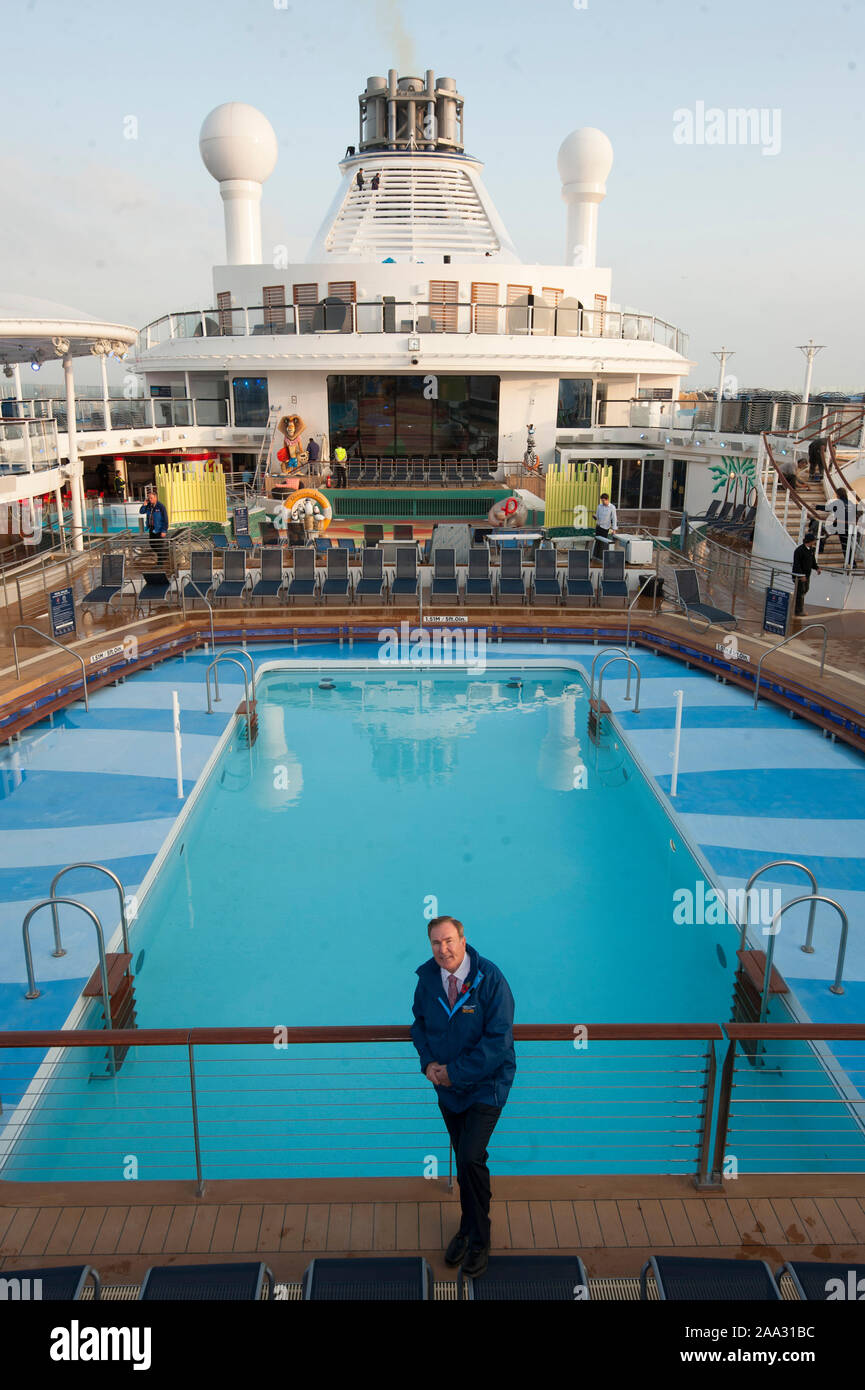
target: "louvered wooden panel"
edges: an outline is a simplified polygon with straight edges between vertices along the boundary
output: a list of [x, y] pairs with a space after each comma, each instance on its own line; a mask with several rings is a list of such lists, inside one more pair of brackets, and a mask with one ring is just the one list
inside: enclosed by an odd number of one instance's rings
[[457, 329], [459, 281], [430, 280], [429, 285], [430, 315], [436, 332], [453, 332]]
[[558, 307], [564, 293], [563, 289], [559, 288], [543, 287], [542, 292], [545, 299], [554, 307]]
[[219, 325], [221, 334], [231, 335], [233, 331], [232, 325], [231, 302], [231, 292], [219, 292], [217, 295], [217, 306], [220, 311], [219, 316]]
[[471, 291], [473, 308], [473, 330], [478, 333], [497, 333], [499, 316], [498, 303], [500, 293], [498, 284], [486, 282], [473, 282]]
[[298, 332], [311, 332], [313, 328], [315, 309], [318, 303], [318, 283], [301, 283], [293, 285], [293, 301], [295, 308]]
[[285, 304], [285, 285], [280, 285], [263, 287], [262, 294], [262, 301], [264, 308], [263, 319], [265, 326], [276, 328], [284, 327], [286, 323]]

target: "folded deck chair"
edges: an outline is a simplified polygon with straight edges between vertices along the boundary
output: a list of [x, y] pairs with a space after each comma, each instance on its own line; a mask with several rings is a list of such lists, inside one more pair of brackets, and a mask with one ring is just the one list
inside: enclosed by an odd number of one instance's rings
[[418, 583], [417, 554], [416, 550], [405, 547], [399, 547], [396, 552], [395, 561], [395, 576], [391, 585], [391, 599], [401, 601], [416, 600], [418, 595]]
[[322, 588], [322, 593], [325, 603], [331, 600], [349, 602], [349, 584], [348, 551], [338, 548], [331, 548], [327, 554], [327, 564], [326, 575]]
[[414, 540], [414, 525], [410, 523], [408, 524], [395, 524], [393, 528], [393, 539], [396, 541]]
[[246, 555], [243, 549], [225, 550], [223, 557], [223, 579], [216, 587], [214, 591], [214, 599], [224, 599], [242, 597], [251, 580], [246, 572]]
[[339, 548], [346, 550], [350, 556], [356, 553], [356, 544], [354, 538], [340, 538], [337, 542]]
[[606, 597], [622, 597], [624, 606], [628, 603], [628, 588], [625, 578], [625, 556], [623, 551], [613, 551], [609, 549], [604, 551], [602, 575], [600, 583], [599, 598]]
[[534, 573], [532, 585], [532, 603], [537, 604], [549, 603], [558, 604], [561, 598], [561, 587], [557, 571], [557, 554], [555, 549], [541, 548], [536, 551]]
[[189, 576], [183, 588], [184, 600], [192, 602], [197, 600], [204, 601], [210, 593], [214, 585], [213, 564], [213, 550], [208, 551], [192, 551], [190, 557], [190, 567]]
[[285, 578], [283, 570], [283, 556], [281, 547], [264, 547], [261, 553], [261, 573], [258, 581], [251, 590], [251, 598], [276, 598], [285, 586]]
[[451, 548], [441, 548], [436, 550], [433, 559], [433, 570], [430, 593], [433, 601], [440, 598], [458, 600], [459, 595], [455, 564], [455, 550]]
[[588, 548], [579, 550], [570, 547], [568, 551], [568, 568], [565, 584], [564, 596], [566, 604], [575, 604], [586, 597], [591, 605], [595, 598], [595, 590], [590, 575], [590, 556]]
[[492, 604], [492, 579], [490, 573], [489, 552], [486, 546], [479, 546], [470, 548], [469, 555], [468, 571], [465, 588], [465, 603], [478, 602]]
[[253, 539], [247, 534], [240, 534], [235, 537], [235, 546], [241, 550], [249, 550], [253, 549]]
[[476, 1301], [562, 1301], [566, 1302], [585, 1301], [589, 1298], [588, 1276], [583, 1262], [578, 1256], [566, 1255], [491, 1255], [484, 1275], [476, 1279], [465, 1276], [460, 1269], [458, 1277], [458, 1298]]
[[305, 1271], [302, 1284], [304, 1301], [427, 1301], [433, 1298], [433, 1277], [429, 1264], [421, 1257], [382, 1256], [345, 1259], [331, 1258], [314, 1259]]
[[498, 597], [499, 603], [515, 602], [523, 603], [525, 599], [525, 583], [522, 572], [522, 549], [518, 546], [505, 548], [503, 543], [501, 550], [501, 559], [498, 586]]
[[305, 547], [296, 547], [293, 552], [293, 574], [288, 586], [287, 595], [290, 603], [311, 603], [315, 601], [316, 576], [315, 571], [315, 550]]
[[318, 536], [314, 538], [314, 549], [317, 554], [327, 554], [331, 548], [331, 540], [326, 537]]
[[0, 1278], [17, 1280], [21, 1297], [31, 1301], [78, 1301], [82, 1299], [88, 1279], [92, 1280], [93, 1300], [101, 1300], [100, 1278], [96, 1270], [87, 1265], [76, 1265], [26, 1269], [5, 1269], [0, 1274]]
[[820, 1261], [792, 1261], [784, 1264], [778, 1271], [777, 1280], [780, 1286], [781, 1277], [785, 1274], [789, 1276], [800, 1299], [807, 1301], [861, 1300], [865, 1291], [865, 1265], [849, 1263], [827, 1263]]
[[384, 529], [382, 525], [378, 524], [364, 524], [363, 530], [364, 547], [373, 547], [384, 539]]
[[667, 1301], [780, 1301], [781, 1295], [766, 1261], [661, 1256], [651, 1258], [642, 1268], [640, 1278], [640, 1297], [645, 1301], [648, 1297], [648, 1273], [652, 1272], [659, 1299]]
[[369, 600], [383, 602], [384, 575], [383, 568], [383, 550], [378, 547], [373, 548], [365, 548], [362, 553], [362, 561], [361, 576], [355, 587], [355, 597], [362, 602]]
[[690, 622], [692, 614], [696, 614], [705, 620], [706, 628], [716, 624], [733, 628], [738, 626], [737, 620], [733, 614], [704, 603], [701, 597], [699, 578], [695, 570], [685, 569], [675, 569], [674, 574], [677, 586], [678, 600]]
[[262, 1263], [212, 1263], [214, 1264], [157, 1266], [147, 1270], [139, 1291], [139, 1301], [259, 1301], [265, 1289], [268, 1300], [274, 1298], [274, 1277], [269, 1267]]
[[212, 544], [214, 550], [222, 550], [228, 548], [228, 539], [224, 533], [217, 532], [213, 534], [211, 538]]
[[123, 554], [110, 553], [102, 556], [100, 570], [100, 583], [83, 596], [82, 602], [89, 604], [103, 604], [107, 607], [118, 595], [122, 596], [124, 581], [125, 558]]

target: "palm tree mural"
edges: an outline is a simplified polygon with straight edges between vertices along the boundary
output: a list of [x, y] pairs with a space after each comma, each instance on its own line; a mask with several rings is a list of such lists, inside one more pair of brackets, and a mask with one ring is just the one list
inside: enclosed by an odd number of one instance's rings
[[733, 499], [737, 497], [740, 482], [743, 489], [743, 497], [746, 498], [752, 486], [756, 485], [756, 465], [754, 457], [722, 456], [720, 463], [711, 465], [710, 471], [714, 480], [713, 494], [718, 492], [724, 486], [724, 502], [728, 500], [732, 484]]

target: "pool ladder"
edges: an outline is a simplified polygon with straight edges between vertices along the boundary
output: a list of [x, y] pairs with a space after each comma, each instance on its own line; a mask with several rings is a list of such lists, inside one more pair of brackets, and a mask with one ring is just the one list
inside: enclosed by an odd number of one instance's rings
[[[813, 937], [817, 904], [823, 902], [834, 908], [841, 920], [841, 932], [834, 979], [829, 992], [839, 995], [844, 993], [842, 981], [849, 925], [847, 914], [836, 900], [820, 893], [815, 875], [804, 862], [782, 859], [765, 864], [751, 875], [745, 887], [744, 913], [737, 956], [739, 962], [734, 982], [732, 1022], [765, 1023], [773, 997], [789, 993], [789, 987], [773, 965], [776, 938], [783, 916], [791, 907], [808, 902], [810, 906], [805, 940], [800, 948], [804, 953], [814, 954]], [[768, 939], [766, 951], [747, 948], [747, 933], [750, 922], [750, 892], [757, 880], [765, 873], [777, 867], [791, 867], [802, 871], [810, 880], [811, 892], [799, 895], [782, 904], [773, 914], [767, 930]], [[753, 1064], [763, 1066], [764, 1043], [742, 1042], [743, 1050]]]
[[[610, 713], [609, 707], [604, 704], [602, 696], [604, 674], [609, 666], [623, 660], [627, 663], [627, 678], [625, 700], [631, 701], [631, 675], [632, 667], [636, 674], [636, 693], [633, 713], [639, 713], [641, 674], [639, 664], [630, 654], [620, 647], [608, 647], [595, 654], [591, 667], [588, 724], [589, 737], [595, 745], [599, 745], [601, 740], [603, 715]], [[598, 661], [603, 657], [608, 657], [599, 673], [597, 695], [595, 695], [595, 672]]]
[[[31, 907], [24, 918], [22, 930], [28, 986], [25, 998], [33, 1001], [42, 995], [35, 978], [30, 937], [30, 922], [42, 908], [51, 907], [54, 941], [53, 957], [58, 958], [67, 954], [62, 944], [58, 906], [65, 905], [85, 912], [93, 924], [97, 935], [98, 965], [82, 991], [84, 998], [102, 998], [104, 1028], [109, 1029], [132, 1029], [136, 1027], [134, 980], [131, 968], [125, 891], [119, 878], [104, 866], [88, 862], [78, 862], [66, 866], [55, 875], [51, 883], [48, 896]], [[58, 895], [56, 891], [60, 879], [75, 869], [88, 869], [105, 874], [117, 888], [120, 905], [120, 919], [123, 951], [106, 953], [103, 928], [99, 917], [89, 906], [74, 898]], [[128, 1050], [124, 1046], [109, 1048], [106, 1053], [107, 1071], [98, 1075], [114, 1076], [120, 1068]]]
[[[243, 676], [245, 697], [243, 702], [236, 711], [236, 715], [242, 719], [241, 732], [245, 734], [246, 747], [252, 748], [258, 736], [258, 721], [256, 699], [256, 682], [254, 661], [250, 654], [243, 649], [234, 649], [230, 651], [221, 651], [208, 665], [205, 675], [208, 713], [213, 713], [213, 706], [211, 694], [210, 677], [213, 671], [216, 702], [220, 700], [218, 670], [220, 662], [226, 661], [239, 667]], [[250, 664], [250, 673], [249, 677], [243, 663], [238, 659], [242, 655]]]

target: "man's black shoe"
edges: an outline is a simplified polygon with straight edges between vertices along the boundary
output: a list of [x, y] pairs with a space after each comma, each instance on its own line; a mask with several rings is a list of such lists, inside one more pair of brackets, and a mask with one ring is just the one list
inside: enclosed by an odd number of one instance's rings
[[452, 1239], [449, 1244], [444, 1255], [445, 1263], [449, 1265], [454, 1266], [461, 1264], [469, 1248], [469, 1237], [459, 1232]]
[[462, 1264], [462, 1273], [468, 1277], [478, 1277], [486, 1271], [488, 1265], [489, 1247], [481, 1246], [471, 1246]]

